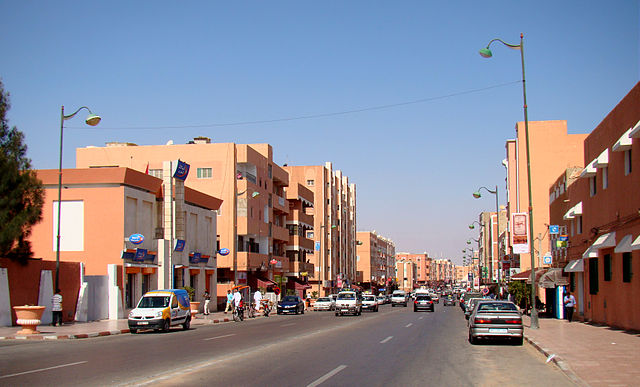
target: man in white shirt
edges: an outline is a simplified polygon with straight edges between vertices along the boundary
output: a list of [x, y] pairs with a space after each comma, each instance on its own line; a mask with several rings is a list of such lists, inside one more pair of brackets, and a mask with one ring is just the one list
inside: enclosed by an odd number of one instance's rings
[[234, 289], [234, 293], [233, 298], [234, 307], [239, 307], [242, 300], [242, 296], [240, 292], [236, 289]]
[[255, 309], [260, 312], [262, 304], [261, 306], [262, 295], [259, 289], [254, 293], [254, 299]]
[[569, 323], [572, 321], [573, 314], [576, 301], [575, 297], [568, 291], [564, 297], [565, 314]]

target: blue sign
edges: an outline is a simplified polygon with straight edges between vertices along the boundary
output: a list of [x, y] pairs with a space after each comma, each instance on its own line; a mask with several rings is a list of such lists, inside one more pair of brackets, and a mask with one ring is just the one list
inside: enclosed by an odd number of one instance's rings
[[543, 257], [543, 264], [551, 264], [552, 262], [552, 256], [550, 255], [546, 255], [544, 256]]
[[321, 242], [317, 241], [315, 243], [315, 249], [316, 251], [320, 251], [320, 243]]
[[223, 256], [225, 256], [229, 254], [230, 252], [230, 250], [226, 248], [223, 248], [219, 250], [218, 253], [219, 254]]
[[136, 249], [135, 258], [134, 256], [134, 261], [143, 261], [145, 258], [147, 254], [147, 249]]
[[129, 241], [132, 243], [137, 245], [143, 243], [144, 240], [144, 236], [141, 234], [135, 233], [137, 234], [131, 234], [133, 235], [129, 236]]
[[549, 229], [550, 234], [559, 234], [560, 230], [560, 229], [559, 225], [551, 225], [550, 224]]
[[173, 177], [180, 180], [184, 181], [187, 177], [189, 172], [190, 165], [185, 162], [179, 160], [179, 159], [174, 163], [176, 163], [174, 172]]
[[565, 242], [563, 241], [568, 241], [568, 235], [560, 235], [559, 238], [559, 240]]
[[185, 240], [177, 239], [176, 238], [175, 244], [174, 251], [181, 252], [184, 250], [185, 246]]

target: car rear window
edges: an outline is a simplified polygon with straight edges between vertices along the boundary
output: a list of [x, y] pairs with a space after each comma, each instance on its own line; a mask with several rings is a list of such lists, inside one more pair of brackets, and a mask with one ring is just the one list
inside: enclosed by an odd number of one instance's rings
[[321, 302], [330, 302], [330, 299], [325, 297], [324, 298], [320, 298], [316, 301]]
[[416, 298], [416, 300], [431, 300], [431, 297], [426, 295], [418, 295]]
[[377, 299], [373, 296], [364, 296], [363, 299], [369, 301], [374, 301]]
[[518, 310], [515, 304], [511, 303], [497, 303], [487, 302], [483, 302], [478, 305], [478, 311], [516, 311]]
[[339, 300], [351, 300], [355, 299], [355, 294], [351, 293], [346, 293], [342, 294], [339, 294], [338, 297]]

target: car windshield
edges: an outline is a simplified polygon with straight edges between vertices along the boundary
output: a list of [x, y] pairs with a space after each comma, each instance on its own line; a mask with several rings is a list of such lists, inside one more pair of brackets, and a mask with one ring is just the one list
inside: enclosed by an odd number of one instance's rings
[[365, 296], [364, 295], [363, 300], [370, 301], [375, 301], [376, 298], [373, 296]]
[[281, 300], [284, 302], [297, 302], [297, 297], [293, 296], [286, 296]]
[[316, 301], [319, 302], [330, 302], [330, 299], [326, 297], [321, 297], [323, 298], [320, 298]]
[[355, 294], [353, 293], [341, 293], [343, 294], [339, 294], [338, 297], [339, 300], [351, 300], [355, 299]]
[[149, 296], [147, 297], [143, 297], [140, 301], [138, 308], [163, 308], [169, 306], [170, 296]]
[[483, 302], [478, 305], [478, 311], [496, 311], [494, 312], [509, 311], [507, 312], [517, 311], [517, 308], [515, 304], [511, 303]]

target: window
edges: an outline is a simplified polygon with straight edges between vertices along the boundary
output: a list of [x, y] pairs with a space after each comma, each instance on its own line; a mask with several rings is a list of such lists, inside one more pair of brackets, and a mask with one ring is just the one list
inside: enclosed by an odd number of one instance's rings
[[574, 272], [570, 272], [570, 291], [573, 292], [575, 291], [576, 285], [575, 274]]
[[310, 239], [314, 238], [314, 232], [312, 231], [308, 231], [306, 235], [307, 238]]
[[576, 223], [576, 233], [578, 234], [582, 234], [583, 230], [582, 220], [582, 216], [581, 215], [575, 217]]
[[607, 189], [608, 187], [608, 167], [604, 167], [603, 169], [602, 167], [602, 185], [603, 189]]
[[314, 180], [310, 179], [312, 180], [307, 180], [306, 183], [307, 186], [314, 186], [315, 183]]
[[624, 151], [624, 158], [625, 172], [625, 176], [630, 174], [632, 171], [632, 162], [631, 164], [632, 158], [632, 151], [631, 149]]
[[599, 289], [598, 278], [598, 258], [590, 258], [588, 263], [589, 271], [589, 293], [593, 295], [597, 294]]
[[622, 278], [623, 278], [623, 282], [631, 282], [632, 274], [632, 253], [630, 252], [626, 252], [622, 254], [623, 273]]
[[604, 257], [604, 281], [611, 281], [612, 277], [612, 263], [611, 254], [605, 254]]
[[596, 195], [597, 191], [596, 176], [594, 176], [589, 178], [590, 186], [590, 196], [592, 197]]
[[212, 178], [212, 168], [197, 168], [197, 178], [200, 179], [205, 179]]
[[273, 175], [272, 169], [273, 171], [273, 167], [270, 163], [268, 166], [268, 175], [269, 179], [271, 179]]
[[150, 169], [149, 171], [149, 175], [162, 179], [163, 175], [163, 170], [161, 169]]

